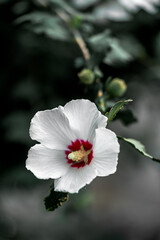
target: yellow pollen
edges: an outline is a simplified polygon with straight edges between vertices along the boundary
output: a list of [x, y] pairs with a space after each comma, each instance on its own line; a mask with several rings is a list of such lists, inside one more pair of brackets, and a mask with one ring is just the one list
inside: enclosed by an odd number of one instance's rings
[[84, 160], [87, 156], [87, 152], [83, 150], [77, 150], [79, 151], [75, 151], [69, 154], [68, 157], [70, 159], [73, 161], [77, 162], [80, 161]]

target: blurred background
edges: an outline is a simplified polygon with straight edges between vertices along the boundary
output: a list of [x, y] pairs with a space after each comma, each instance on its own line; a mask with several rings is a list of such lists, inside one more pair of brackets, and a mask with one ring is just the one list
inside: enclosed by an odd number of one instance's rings
[[[66, 26], [44, 15], [49, 12], [48, 1], [42, 0], [0, 0], [0, 51], [1, 55], [0, 74], [0, 92], [1, 112], [0, 125], [1, 135], [0, 142], [1, 150], [0, 173], [0, 240], [12, 239], [17, 240], [67, 240], [79, 240], [84, 239], [91, 240], [160, 240], [160, 165], [141, 155], [125, 143], [121, 142], [121, 150], [119, 158], [118, 170], [115, 174], [105, 178], [97, 178], [88, 186], [77, 194], [70, 195], [70, 200], [54, 212], [46, 212], [43, 200], [48, 194], [52, 181], [44, 181], [35, 178], [32, 173], [26, 170], [25, 165], [28, 150], [34, 143], [29, 136], [29, 128], [31, 119], [37, 111], [48, 109], [63, 105], [71, 99], [86, 98], [95, 101], [95, 91], [94, 86], [85, 86], [79, 79], [77, 74], [84, 65], [79, 47], [72, 41], [68, 40]], [[117, 0], [113, 1], [83, 0], [64, 1], [77, 11], [82, 13], [85, 20], [81, 25], [84, 35], [89, 38], [96, 34], [109, 29], [114, 39], [119, 39], [121, 47], [114, 46], [115, 52], [109, 51], [110, 57], [106, 56], [99, 64], [104, 75], [103, 84], [108, 76], [123, 78], [128, 86], [125, 99], [130, 98], [134, 100], [130, 107], [135, 118], [129, 126], [119, 119], [112, 122], [109, 127], [119, 135], [137, 139], [144, 143], [148, 152], [156, 157], [160, 157], [160, 113], [159, 109], [160, 97], [160, 2], [155, 0], [134, 1]], [[79, 18], [74, 17], [74, 24], [79, 24]]]

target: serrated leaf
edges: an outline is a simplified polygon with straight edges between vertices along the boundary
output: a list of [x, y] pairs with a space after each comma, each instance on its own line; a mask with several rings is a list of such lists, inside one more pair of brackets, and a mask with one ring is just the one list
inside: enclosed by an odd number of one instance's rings
[[52, 188], [50, 192], [49, 196], [48, 196], [44, 199], [44, 203], [46, 208], [46, 210], [50, 211], [54, 211], [57, 208], [63, 204], [61, 203], [68, 201], [69, 195], [68, 193], [64, 192], [60, 192], [54, 191], [54, 188]]
[[130, 144], [135, 149], [143, 155], [153, 160], [154, 161], [156, 161], [160, 163], [160, 159], [157, 159], [152, 156], [146, 152], [145, 146], [139, 141], [131, 138], [126, 138], [119, 136], [117, 137], [120, 139], [121, 139], [126, 142]]
[[121, 101], [120, 101], [115, 104], [110, 110], [110, 111], [105, 114], [108, 118], [107, 124], [109, 124], [109, 122], [113, 120], [116, 116], [119, 111], [123, 108], [125, 104], [129, 104], [127, 103], [134, 101], [130, 99], [127, 100]]

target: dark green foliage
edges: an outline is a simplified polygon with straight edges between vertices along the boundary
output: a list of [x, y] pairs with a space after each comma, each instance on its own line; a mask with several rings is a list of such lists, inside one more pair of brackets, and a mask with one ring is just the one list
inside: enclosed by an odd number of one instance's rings
[[116, 116], [119, 111], [124, 107], [124, 105], [128, 104], [128, 103], [133, 101], [130, 99], [126, 100], [125, 100], [117, 102], [110, 110], [110, 111], [105, 114], [108, 118], [107, 124], [108, 123], [109, 125], [109, 122], [113, 120]]
[[45, 206], [48, 211], [53, 211], [60, 206], [62, 206], [62, 203], [68, 201], [69, 195], [68, 193], [64, 192], [58, 192], [54, 191], [54, 188], [51, 188], [49, 196], [47, 196], [44, 200]]
[[[54, 16], [48, 13], [37, 11], [26, 15], [24, 15], [18, 18], [15, 22], [17, 24], [24, 23], [28, 24], [26, 26], [35, 33], [38, 34], [44, 34], [49, 38], [61, 41], [66, 41], [70, 40], [71, 37], [69, 32], [68, 30], [61, 20], [56, 16]], [[29, 25], [28, 23], [29, 21]]]
[[88, 41], [89, 41], [89, 43], [91, 46], [93, 50], [93, 51], [97, 52], [101, 52], [105, 51], [109, 48], [111, 40], [111, 35], [109, 30], [105, 30], [104, 32], [91, 36]]
[[108, 52], [103, 60], [104, 63], [109, 65], [113, 65], [120, 64], [120, 65], [125, 64], [132, 60], [133, 58], [133, 57], [130, 53], [126, 51], [126, 49], [122, 47], [119, 40], [117, 39], [113, 39], [111, 38], [109, 47], [110, 47], [111, 50]]
[[137, 122], [137, 118], [134, 116], [133, 112], [129, 109], [125, 109], [127, 108], [123, 109], [120, 111], [119, 112], [117, 115], [116, 119], [120, 119], [123, 124], [127, 126], [133, 123]]
[[111, 36], [111, 32], [108, 29], [104, 31], [89, 38], [89, 43], [94, 52], [98, 55], [100, 59], [99, 60], [106, 64], [110, 65], [121, 64], [127, 63], [133, 59], [133, 57], [125, 48], [121, 46], [121, 41]]

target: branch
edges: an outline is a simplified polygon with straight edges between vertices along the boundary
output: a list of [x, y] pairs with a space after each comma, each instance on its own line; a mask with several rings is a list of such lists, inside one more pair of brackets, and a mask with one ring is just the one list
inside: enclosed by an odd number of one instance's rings
[[88, 48], [87, 48], [85, 43], [82, 37], [78, 31], [76, 30], [74, 30], [73, 33], [75, 40], [79, 47], [82, 52], [84, 58], [87, 62], [90, 58], [90, 54]]
[[61, 19], [64, 21], [71, 31], [73, 35], [75, 40], [81, 51], [85, 60], [88, 61], [90, 58], [90, 54], [85, 42], [82, 37], [79, 31], [77, 30], [72, 29], [70, 25], [70, 17], [64, 12], [60, 10], [57, 10], [55, 11], [56, 13], [60, 18]]

